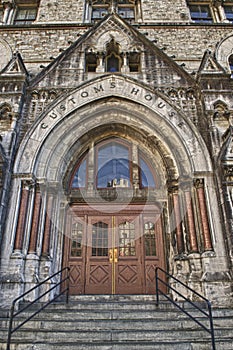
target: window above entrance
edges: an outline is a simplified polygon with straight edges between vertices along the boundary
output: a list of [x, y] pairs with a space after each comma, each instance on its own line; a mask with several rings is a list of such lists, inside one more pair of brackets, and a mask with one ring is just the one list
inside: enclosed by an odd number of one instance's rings
[[140, 51], [135, 48], [130, 52], [125, 52], [121, 51], [120, 43], [118, 43], [113, 37], [106, 45], [106, 50], [103, 52], [95, 52], [94, 48], [89, 47], [86, 51], [85, 58], [86, 73], [100, 73], [107, 72], [112, 73], [119, 72], [126, 73], [133, 72], [140, 72]]
[[[82, 188], [86, 188], [88, 183], [93, 183], [95, 188], [101, 189], [108, 188], [131, 188], [133, 185], [133, 178], [137, 177], [137, 181], [140, 188], [156, 188], [155, 176], [153, 173], [152, 168], [148, 159], [139, 149], [132, 144], [123, 140], [114, 138], [95, 145], [94, 150], [85, 153], [76, 166], [71, 177], [70, 186], [72, 190]], [[137, 159], [133, 158], [135, 151], [137, 155]], [[94, 162], [94, 172], [89, 167], [93, 168], [92, 162]]]
[[141, 19], [141, 0], [86, 0], [86, 10], [85, 17], [87, 21], [94, 23], [100, 20], [110, 13], [117, 13], [121, 17], [130, 22], [134, 22]]
[[202, 24], [221, 23], [233, 23], [233, 8], [232, 1], [228, 0], [224, 1], [210, 0], [187, 0], [188, 8], [189, 6], [191, 21]]

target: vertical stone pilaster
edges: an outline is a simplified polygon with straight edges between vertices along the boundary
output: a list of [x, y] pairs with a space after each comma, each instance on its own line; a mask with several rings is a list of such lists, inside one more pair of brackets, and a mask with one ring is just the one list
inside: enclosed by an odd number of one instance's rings
[[28, 203], [30, 187], [30, 183], [27, 181], [22, 181], [21, 195], [19, 213], [15, 239], [14, 246], [14, 251], [22, 251], [23, 245], [23, 241], [26, 225], [27, 215]]
[[53, 193], [49, 193], [47, 202], [45, 220], [44, 233], [42, 247], [42, 256], [44, 256], [48, 257], [49, 255], [50, 238], [51, 230], [51, 224], [52, 220], [51, 220], [53, 209], [54, 200], [54, 196]]
[[36, 252], [36, 248], [38, 232], [39, 221], [40, 217], [41, 205], [41, 194], [38, 188], [36, 191], [36, 192], [33, 209], [33, 214], [31, 231], [29, 243], [28, 253], [31, 254], [35, 253]]
[[213, 250], [209, 225], [208, 218], [207, 208], [205, 196], [204, 187], [204, 179], [195, 179], [194, 183], [196, 190], [197, 197], [201, 222], [202, 233], [203, 237], [204, 249], [205, 251], [209, 251]]

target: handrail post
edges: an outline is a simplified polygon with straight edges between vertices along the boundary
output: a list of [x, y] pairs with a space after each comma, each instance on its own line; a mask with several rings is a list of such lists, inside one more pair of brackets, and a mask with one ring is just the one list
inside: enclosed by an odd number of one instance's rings
[[155, 274], [156, 280], [156, 306], [160, 305], [159, 304], [159, 300], [158, 285], [158, 269], [157, 266], [155, 272], [157, 273]]
[[211, 335], [212, 346], [212, 350], [216, 350], [215, 343], [214, 329], [213, 322], [212, 311], [211, 304], [209, 301], [207, 302], [209, 314], [210, 325]]
[[70, 285], [69, 287], [70, 282], [69, 284], [70, 280], [70, 269], [68, 266], [67, 271], [67, 278], [66, 283], [67, 287], [66, 298], [66, 304], [70, 303], [69, 302], [69, 289]]
[[13, 323], [14, 311], [15, 304], [13, 301], [10, 311], [10, 316], [8, 330], [7, 346], [6, 350], [10, 350], [11, 337], [12, 333], [12, 327]]
[[[6, 350], [10, 350], [11, 338], [12, 334], [27, 322], [40, 312], [52, 302], [58, 298], [58, 297], [66, 292], [66, 303], [70, 302], [69, 301], [69, 283], [70, 273], [69, 275], [70, 267], [66, 267], [50, 276], [32, 288], [28, 290], [15, 299], [13, 300], [12, 305], [10, 310], [10, 314], [8, 330], [7, 346]], [[63, 283], [64, 281], [65, 283], [66, 289], [61, 291], [60, 292], [59, 294], [55, 296], [37, 311], [32, 314], [32, 315], [28, 317], [16, 327], [14, 329], [13, 326], [13, 319], [29, 307], [39, 300], [44, 296], [49, 293]], [[65, 272], [63, 271], [67, 271], [66, 277], [61, 281], [57, 283], [46, 291], [41, 295], [35, 299], [22, 309], [16, 312], [15, 311], [15, 306], [16, 302], [23, 298], [34, 290], [43, 285], [48, 281], [59, 274]]]

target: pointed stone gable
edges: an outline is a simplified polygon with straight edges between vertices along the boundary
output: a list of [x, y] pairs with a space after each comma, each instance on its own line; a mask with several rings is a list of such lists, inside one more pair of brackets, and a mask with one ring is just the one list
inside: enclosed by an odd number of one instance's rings
[[24, 64], [21, 56], [19, 53], [15, 53], [13, 56], [13, 57], [3, 70], [2, 69], [1, 75], [7, 76], [16, 75], [24, 76], [24, 77], [28, 75], [28, 73]]
[[[66, 88], [75, 88], [84, 81], [95, 78], [101, 74], [108, 73], [106, 68], [107, 46], [112, 39], [119, 47], [119, 57], [121, 69], [117, 72], [145, 82], [156, 88], [170, 86], [171, 84], [176, 87], [183, 86], [193, 86], [195, 82], [192, 77], [162, 51], [157, 47], [142, 34], [126, 22], [116, 14], [109, 15], [80, 38], [58, 57], [37, 76], [33, 80], [30, 85], [34, 88], [52, 87], [57, 89]], [[137, 54], [139, 68], [132, 72], [128, 64], [129, 56], [131, 53]], [[87, 71], [87, 53], [94, 55], [94, 68], [98, 66], [96, 70]]]
[[224, 74], [226, 73], [223, 67], [219, 64], [215, 58], [209, 50], [207, 50], [204, 55], [198, 72], [199, 75], [210, 74]]

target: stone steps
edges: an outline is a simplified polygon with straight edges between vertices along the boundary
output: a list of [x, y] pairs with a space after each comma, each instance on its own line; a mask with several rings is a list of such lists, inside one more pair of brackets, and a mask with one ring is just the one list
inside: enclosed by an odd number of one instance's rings
[[[80, 296], [71, 298], [68, 305], [62, 302], [53, 303], [12, 335], [12, 341], [11, 350], [114, 350], [172, 350], [207, 350], [211, 349], [210, 335], [175, 307], [164, 300], [162, 300], [158, 308], [155, 304], [155, 296]], [[216, 350], [232, 350], [233, 309], [213, 309], [216, 343]], [[3, 314], [0, 320], [0, 350], [6, 350], [6, 336], [9, 319]], [[209, 327], [208, 319], [206, 322], [200, 312], [187, 305], [183, 304], [189, 312], [198, 317], [199, 321], [203, 322]], [[22, 315], [14, 323], [14, 327], [23, 320]], [[26, 305], [21, 303], [21, 307]]]

